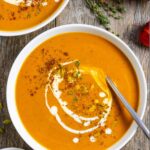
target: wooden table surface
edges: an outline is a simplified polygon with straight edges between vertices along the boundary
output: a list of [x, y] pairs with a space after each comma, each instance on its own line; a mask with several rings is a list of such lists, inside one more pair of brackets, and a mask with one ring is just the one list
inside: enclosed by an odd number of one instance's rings
[[[66, 8], [57, 19], [43, 28], [33, 33], [27, 35], [15, 37], [0, 37], [0, 101], [3, 104], [4, 108], [0, 115], [0, 124], [4, 118], [9, 118], [9, 116], [6, 104], [6, 85], [9, 72], [13, 62], [23, 47], [32, 39], [40, 33], [48, 29], [58, 26], [66, 24], [77, 23], [89, 24], [101, 27], [95, 18], [86, 6], [84, 0], [71, 0]], [[143, 67], [147, 81], [148, 85], [148, 101], [145, 115], [144, 116], [144, 121], [150, 130], [150, 49], [145, 48], [138, 44], [138, 33], [140, 26], [147, 22], [150, 18], [150, 1], [138, 0], [125, 0], [125, 7], [127, 8], [127, 12], [122, 20], [117, 21], [111, 20], [111, 27], [114, 32], [120, 34], [120, 38], [129, 45], [136, 55], [140, 61]], [[0, 148], [9, 147], [18, 147], [23, 148], [27, 150], [31, 149], [21, 138], [16, 131], [13, 125], [11, 125], [6, 128], [5, 133], [0, 135]], [[135, 135], [132, 139], [122, 150], [150, 150], [150, 142], [146, 138], [139, 127]]]

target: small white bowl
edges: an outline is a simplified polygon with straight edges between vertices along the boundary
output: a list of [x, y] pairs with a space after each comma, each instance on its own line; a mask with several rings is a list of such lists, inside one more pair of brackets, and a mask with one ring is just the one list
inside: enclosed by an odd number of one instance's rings
[[35, 31], [43, 27], [54, 20], [64, 9], [67, 5], [69, 1], [70, 0], [64, 0], [63, 2], [57, 10], [45, 20], [44, 20], [40, 23], [32, 27], [26, 29], [15, 31], [6, 31], [0, 30], [0, 36], [17, 36], [27, 34]]
[[[81, 32], [93, 34], [104, 38], [109, 41], [115, 45], [124, 53], [131, 63], [133, 67], [135, 70], [139, 84], [139, 95], [140, 93], [139, 101], [138, 114], [141, 119], [142, 119], [145, 111], [147, 100], [147, 86], [144, 74], [141, 66], [140, 63], [130, 48], [120, 39], [109, 32], [106, 31], [100, 28], [88, 25], [78, 24], [79, 25], [73, 24], [71, 25], [67, 25], [58, 27], [47, 31], [43, 33], [36, 37], [30, 42], [25, 47], [20, 53], [18, 57], [16, 59], [13, 65], [9, 75], [7, 86], [7, 102], [8, 108], [12, 121], [18, 132], [24, 140], [29, 145], [34, 149], [39, 150], [44, 150], [45, 148], [32, 138], [30, 134], [27, 131], [22, 123], [17, 110], [15, 96], [15, 90], [16, 80], [19, 72], [25, 60], [36, 47], [48, 39], [54, 36], [62, 33], [71, 32]], [[135, 122], [134, 121], [128, 130], [121, 139], [109, 148], [109, 150], [118, 150], [122, 148], [133, 136], [136, 132], [137, 126]]]

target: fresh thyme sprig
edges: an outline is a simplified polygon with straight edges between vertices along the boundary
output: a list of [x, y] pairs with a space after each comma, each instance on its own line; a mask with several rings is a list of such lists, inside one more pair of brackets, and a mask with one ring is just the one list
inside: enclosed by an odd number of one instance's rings
[[122, 17], [122, 15], [125, 11], [125, 9], [122, 4], [123, 4], [123, 0], [110, 0], [109, 2], [105, 0], [85, 0], [86, 3], [88, 7], [95, 15], [99, 22], [105, 29], [109, 30], [110, 28], [110, 22], [109, 17], [111, 17], [115, 19], [121, 19]]
[[87, 5], [93, 13], [94, 13], [98, 20], [100, 24], [104, 26], [106, 28], [108, 28], [108, 26], [110, 23], [108, 17], [105, 15], [104, 14], [101, 9], [100, 4], [99, 4], [94, 0], [85, 0], [87, 4]]

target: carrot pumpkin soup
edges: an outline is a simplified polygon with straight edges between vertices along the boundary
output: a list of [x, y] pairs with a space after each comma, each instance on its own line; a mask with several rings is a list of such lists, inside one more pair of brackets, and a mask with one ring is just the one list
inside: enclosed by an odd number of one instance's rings
[[106, 75], [110, 76], [135, 110], [137, 109], [139, 96], [137, 79], [133, 69], [129, 61], [119, 49], [106, 40], [97, 36], [85, 33], [66, 33], [54, 37], [46, 41], [35, 49], [28, 57], [24, 63], [19, 73], [16, 85], [16, 101], [19, 114], [24, 126], [35, 140], [49, 150], [77, 150], [75, 149], [84, 150], [103, 150], [108, 148], [120, 139], [128, 129], [131, 124], [132, 119], [126, 110], [119, 102], [117, 98], [108, 87], [105, 80]]
[[63, 1], [64, 0], [0, 0], [0, 30], [9, 31], [13, 31], [25, 29], [30, 28], [44, 21], [56, 11]]

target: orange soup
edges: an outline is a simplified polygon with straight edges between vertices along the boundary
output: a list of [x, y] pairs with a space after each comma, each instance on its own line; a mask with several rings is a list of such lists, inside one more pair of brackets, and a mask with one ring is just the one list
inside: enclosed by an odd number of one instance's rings
[[0, 0], [0, 30], [7, 31], [14, 31], [21, 30], [33, 27], [34, 26], [39, 24], [45, 20], [53, 14], [59, 7], [63, 1], [64, 0]]
[[65, 33], [54, 37], [46, 41], [35, 49], [28, 57], [21, 68], [16, 84], [16, 101], [19, 114], [22, 121], [29, 134], [39, 143], [47, 149], [52, 150], [102, 150], [106, 149], [118, 141], [123, 136], [130, 126], [132, 122], [132, 119], [128, 113], [111, 90], [106, 83], [105, 78], [107, 75], [111, 77], [119, 89], [127, 99], [131, 106], [136, 110], [138, 106], [139, 92], [137, 79], [134, 70], [129, 61], [118, 48], [106, 40], [97, 36], [85, 33]]

